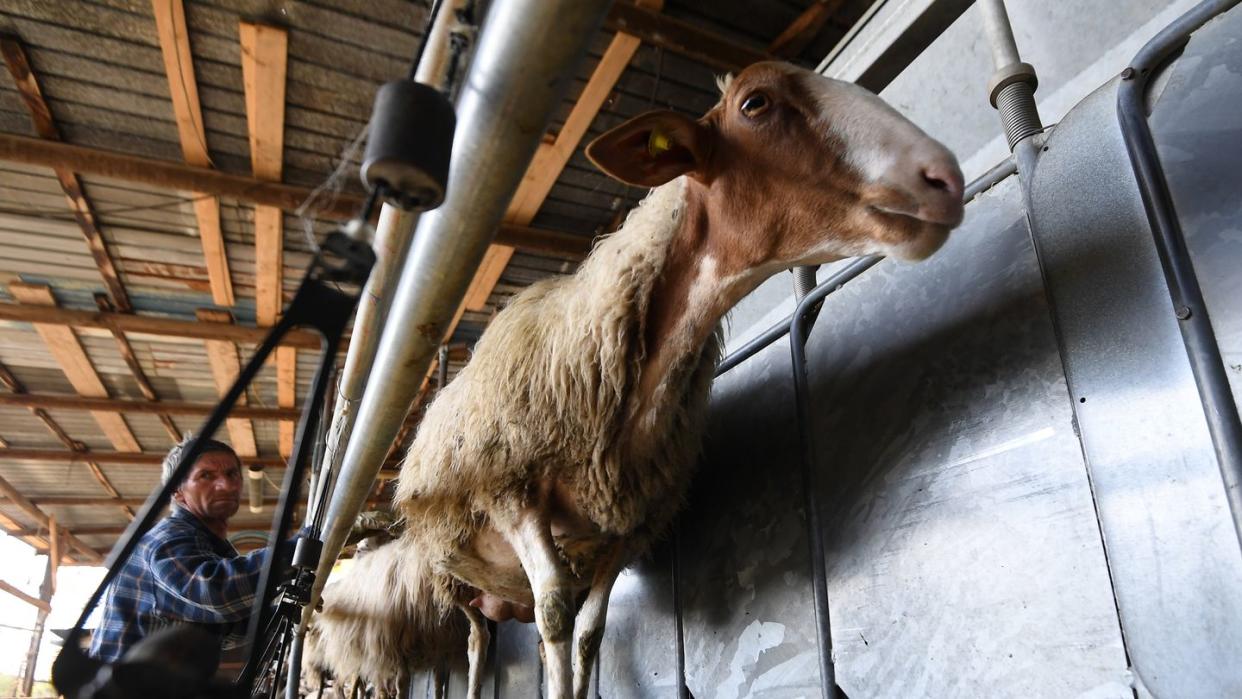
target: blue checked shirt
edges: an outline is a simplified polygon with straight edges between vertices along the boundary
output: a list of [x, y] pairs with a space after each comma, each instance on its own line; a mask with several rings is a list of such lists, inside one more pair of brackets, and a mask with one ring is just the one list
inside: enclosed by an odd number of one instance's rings
[[237, 644], [245, 634], [266, 549], [261, 549], [240, 556], [233, 546], [210, 531], [193, 515], [182, 509], [176, 509], [144, 535], [105, 595], [103, 617], [91, 640], [90, 655], [107, 662], [116, 661], [140, 639], [164, 627], [182, 623], [195, 623], [221, 636], [225, 647]]

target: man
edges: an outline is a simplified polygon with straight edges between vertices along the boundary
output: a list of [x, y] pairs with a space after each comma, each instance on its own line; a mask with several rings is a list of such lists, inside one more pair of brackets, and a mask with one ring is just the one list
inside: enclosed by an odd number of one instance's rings
[[[113, 663], [142, 638], [169, 625], [193, 623], [221, 636], [225, 648], [236, 645], [245, 634], [264, 557], [264, 548], [241, 556], [226, 539], [228, 521], [239, 509], [242, 484], [241, 461], [229, 445], [209, 439], [202, 441], [202, 453], [173, 495], [172, 512], [143, 536], [110, 587], [103, 604], [103, 618], [93, 636], [89, 654], [101, 660]], [[172, 448], [163, 461], [163, 480], [167, 482], [193, 438], [188, 438]]]

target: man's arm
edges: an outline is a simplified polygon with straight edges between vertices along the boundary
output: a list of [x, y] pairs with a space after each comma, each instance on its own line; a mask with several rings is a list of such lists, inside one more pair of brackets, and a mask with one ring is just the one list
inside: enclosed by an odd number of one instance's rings
[[248, 554], [224, 559], [213, 552], [192, 532], [176, 534], [152, 549], [150, 560], [151, 570], [157, 588], [158, 610], [161, 615], [185, 621], [203, 623], [231, 623], [249, 618], [266, 549], [259, 549]]

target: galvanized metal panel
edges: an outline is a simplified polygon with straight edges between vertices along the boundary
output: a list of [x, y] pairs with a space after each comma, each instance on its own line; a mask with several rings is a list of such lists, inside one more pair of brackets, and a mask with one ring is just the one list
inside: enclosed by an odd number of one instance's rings
[[496, 626], [497, 641], [494, 646], [496, 660], [494, 666], [495, 696], [499, 699], [513, 699], [543, 696], [543, 675], [539, 649], [539, 635], [535, 625], [509, 621]]
[[670, 541], [657, 549], [650, 557], [639, 561], [627, 568], [617, 579], [610, 598], [606, 627], [601, 647], [597, 672], [598, 692], [591, 695], [609, 699], [674, 696], [678, 681], [675, 650], [676, 635], [672, 578], [672, 547]]
[[1226, 364], [1235, 402], [1242, 406], [1242, 268], [1242, 200], [1238, 196], [1238, 163], [1242, 161], [1242, 123], [1235, 117], [1242, 98], [1242, 44], [1235, 39], [1242, 33], [1242, 13], [1234, 10], [1199, 31], [1175, 65], [1149, 120], [1224, 360]]
[[1089, 692], [1108, 697], [1130, 697], [1124, 652], [1093, 505], [1035, 255], [1030, 242], [1017, 181], [1011, 178], [971, 205], [967, 221], [932, 260], [918, 265], [885, 262], [827, 300], [809, 345], [821, 501], [824, 505], [834, 649], [840, 683], [851, 696], [1072, 696]]
[[[1127, 647], [1142, 696], [1242, 696], [1242, 670], [1236, 661], [1242, 646], [1242, 563], [1197, 392], [1117, 124], [1115, 83], [1109, 83], [1072, 111], [1054, 132], [1035, 174], [1032, 218], [1063, 347], [1064, 362], [1090, 471]], [[1182, 128], [1210, 130], [1215, 117], [1205, 111]]]
[[695, 697], [792, 696], [818, 694], [819, 681], [809, 576], [808, 549], [798, 474], [798, 454], [787, 343], [781, 341], [716, 383], [706, 450], [687, 511], [682, 515], [679, 555], [687, 685]]

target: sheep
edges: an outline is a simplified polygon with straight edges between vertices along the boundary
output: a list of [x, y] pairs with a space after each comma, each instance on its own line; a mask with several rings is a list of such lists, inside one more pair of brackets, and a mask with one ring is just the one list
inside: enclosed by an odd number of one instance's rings
[[638, 116], [594, 140], [586, 153], [603, 172], [632, 185], [654, 188], [615, 233], [600, 240], [575, 275], [538, 282], [514, 297], [489, 325], [468, 364], [429, 407], [404, 461], [394, 499], [408, 526], [401, 538], [376, 552], [369, 574], [350, 576], [316, 620], [329, 664], [352, 667], [376, 682], [428, 664], [427, 638], [458, 651], [468, 647], [471, 696], [478, 697], [487, 631], [480, 608], [495, 608], [495, 601], [532, 607], [544, 649], [550, 697], [585, 697], [590, 671], [602, 637], [609, 593], [618, 573], [665, 531], [685, 496], [698, 454], [712, 376], [721, 354], [721, 319], [731, 306], [778, 270], [869, 253], [919, 260], [938, 250], [962, 216], [962, 176], [953, 155], [868, 91], [785, 64], [755, 63], [721, 86], [722, 100], [699, 121], [667, 111]]

